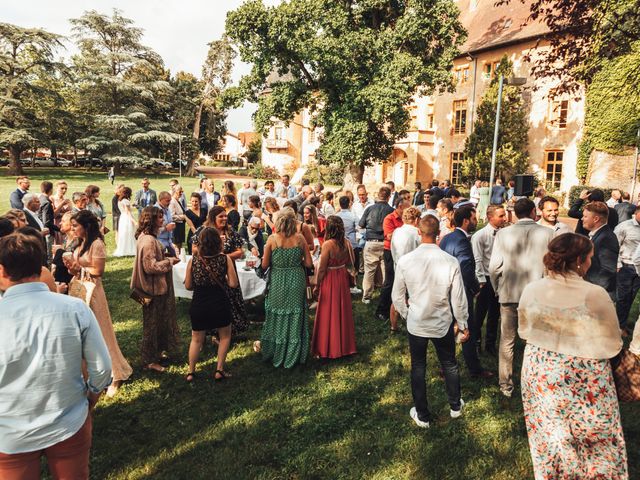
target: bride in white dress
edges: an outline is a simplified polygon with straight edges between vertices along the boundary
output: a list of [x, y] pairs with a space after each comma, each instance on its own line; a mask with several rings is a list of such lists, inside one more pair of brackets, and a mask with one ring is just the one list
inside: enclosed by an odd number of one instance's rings
[[135, 233], [137, 226], [132, 214], [130, 200], [133, 191], [128, 187], [123, 187], [118, 206], [121, 212], [118, 225], [117, 239], [117, 247], [113, 255], [116, 257], [131, 256], [136, 256], [136, 244]]

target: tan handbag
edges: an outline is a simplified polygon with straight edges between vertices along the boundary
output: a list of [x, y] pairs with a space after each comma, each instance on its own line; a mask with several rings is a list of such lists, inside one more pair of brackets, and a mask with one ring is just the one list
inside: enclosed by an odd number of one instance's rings
[[618, 357], [612, 360], [613, 375], [616, 387], [618, 399], [622, 402], [634, 402], [640, 400], [640, 357], [627, 350], [622, 350]]
[[74, 276], [69, 285], [68, 291], [68, 295], [83, 300], [89, 307], [96, 285], [92, 279], [90, 273], [89, 275], [83, 267], [80, 272], [80, 276]]

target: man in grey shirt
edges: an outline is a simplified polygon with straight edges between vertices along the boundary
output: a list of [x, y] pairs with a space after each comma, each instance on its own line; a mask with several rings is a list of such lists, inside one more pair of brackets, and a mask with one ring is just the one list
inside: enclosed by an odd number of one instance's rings
[[638, 276], [633, 260], [634, 254], [640, 245], [640, 205], [635, 210], [633, 217], [630, 219], [618, 224], [614, 230], [620, 246], [617, 269], [616, 288], [616, 309], [619, 322], [621, 329], [625, 330], [630, 310], [640, 289], [640, 276]]
[[[0, 238], [0, 290], [5, 291], [0, 303], [0, 329], [0, 350], [3, 360], [0, 370], [0, 478], [40, 478], [40, 456], [46, 455], [53, 478], [88, 478], [91, 441], [91, 410], [111, 380], [111, 360], [96, 318], [86, 304], [79, 299], [53, 293], [40, 280], [44, 250], [39, 239], [18, 233]], [[88, 375], [85, 382], [82, 373], [84, 359]]]

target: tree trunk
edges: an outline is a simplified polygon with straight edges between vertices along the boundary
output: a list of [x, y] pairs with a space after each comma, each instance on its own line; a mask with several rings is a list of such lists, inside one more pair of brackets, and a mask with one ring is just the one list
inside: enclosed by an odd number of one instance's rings
[[355, 192], [358, 185], [362, 183], [364, 172], [364, 165], [360, 164], [350, 164], [346, 169], [345, 174], [345, 178], [343, 184], [343, 190], [349, 190]]
[[119, 160], [116, 160], [113, 165], [115, 175], [117, 176], [121, 175], [122, 168], [121, 164]]
[[[200, 129], [200, 125], [204, 104], [201, 102], [196, 113], [194, 123], [192, 136], [195, 142], [196, 148], [198, 150], [199, 143]], [[186, 176], [195, 176], [196, 174], [194, 163], [199, 158], [199, 154], [197, 151], [188, 161], [186, 169]]]
[[9, 175], [13, 175], [15, 176], [24, 174], [24, 171], [20, 162], [20, 157], [22, 150], [17, 147], [9, 147], [10, 157], [10, 162], [8, 172]]
[[194, 154], [188, 161], [185, 175], [188, 176], [195, 176], [197, 173], [195, 169], [195, 163], [198, 158], [198, 153], [194, 153]]
[[57, 159], [58, 155], [57, 152], [57, 147], [54, 145], [53, 144], [50, 148], [51, 153], [51, 157], [54, 161], [54, 166], [57, 166]]

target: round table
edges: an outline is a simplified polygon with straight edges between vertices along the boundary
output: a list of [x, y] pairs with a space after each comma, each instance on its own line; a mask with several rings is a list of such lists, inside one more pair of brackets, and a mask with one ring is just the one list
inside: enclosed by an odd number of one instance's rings
[[[245, 261], [235, 261], [240, 286], [244, 300], [250, 300], [263, 294], [265, 289], [266, 284], [264, 280], [260, 279], [256, 274], [254, 269], [245, 270]], [[187, 264], [191, 256], [186, 256], [186, 261], [177, 264], [173, 266], [173, 285], [176, 297], [183, 298], [192, 298], [193, 292], [186, 289], [184, 285]]]

